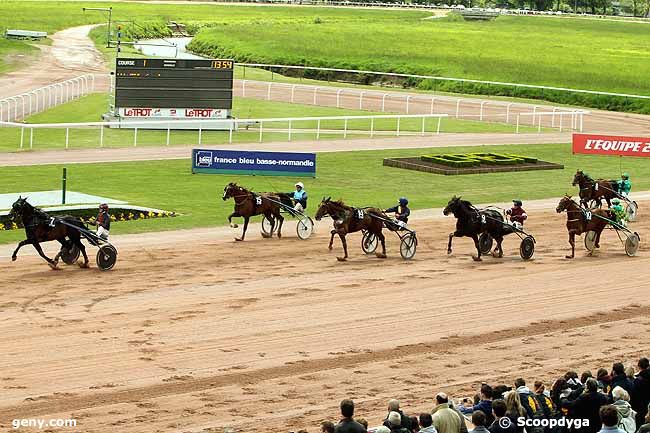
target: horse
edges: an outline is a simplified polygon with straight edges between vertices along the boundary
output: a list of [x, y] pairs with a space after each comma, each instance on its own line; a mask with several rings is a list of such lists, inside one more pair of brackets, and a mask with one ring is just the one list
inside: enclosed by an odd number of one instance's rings
[[[575, 258], [575, 236], [591, 231], [596, 231], [595, 248], [599, 248], [599, 242], [602, 231], [606, 227], [611, 216], [608, 210], [601, 209], [585, 210], [568, 195], [565, 195], [560, 201], [556, 209], [557, 213], [561, 213], [566, 210], [567, 214], [567, 221], [566, 225], [569, 235], [569, 242], [572, 248], [572, 253], [565, 258]], [[593, 250], [589, 252], [589, 256], [593, 255]]]
[[232, 223], [232, 217], [244, 217], [244, 225], [241, 238], [235, 238], [236, 241], [243, 241], [248, 227], [250, 216], [263, 215], [271, 222], [272, 226], [271, 232], [272, 234], [277, 220], [279, 223], [277, 232], [278, 238], [282, 237], [281, 231], [284, 219], [280, 212], [280, 203], [292, 207], [291, 199], [285, 194], [267, 193], [254, 193], [234, 183], [230, 183], [225, 186], [222, 198], [225, 201], [232, 197], [235, 203], [234, 212], [228, 216], [228, 220], [231, 227], [235, 228], [238, 226]]
[[618, 191], [618, 184], [616, 180], [604, 180], [602, 179], [594, 180], [588, 175], [581, 170], [577, 170], [572, 183], [573, 186], [579, 185], [580, 190], [579, 195], [581, 205], [587, 209], [590, 201], [595, 201], [598, 207], [602, 207], [602, 199], [606, 200], [608, 207], [611, 206], [611, 199], [619, 197]]
[[486, 232], [496, 241], [497, 244], [492, 256], [500, 258], [503, 257], [502, 242], [505, 235], [510, 234], [514, 232], [514, 228], [505, 222], [503, 215], [494, 209], [477, 210], [468, 200], [461, 200], [461, 197], [453, 196], [444, 209], [442, 213], [446, 216], [451, 213], [457, 218], [456, 231], [449, 234], [449, 239], [447, 253], [452, 254], [452, 239], [455, 237], [472, 237], [479, 256], [471, 256], [476, 261], [481, 261], [481, 253], [479, 245], [479, 235]]
[[346, 234], [366, 230], [374, 235], [380, 240], [382, 248], [382, 253], [376, 253], [376, 257], [381, 258], [386, 258], [385, 237], [382, 232], [383, 224], [383, 220], [373, 217], [373, 215], [386, 219], [386, 217], [381, 209], [375, 208], [355, 208], [345, 205], [341, 200], [335, 201], [331, 200], [331, 196], [322, 199], [314, 218], [319, 221], [325, 216], [329, 215], [333, 220], [334, 230], [331, 231], [331, 236], [328, 248], [331, 251], [333, 247], [333, 240], [336, 233], [340, 236], [344, 251], [344, 257], [337, 257], [337, 261], [346, 261], [348, 257]]
[[[57, 222], [60, 220], [83, 229], [88, 229], [77, 217], [69, 216], [51, 217], [45, 212], [40, 209], [33, 206], [27, 202], [27, 197], [24, 198], [20, 197], [13, 203], [10, 215], [13, 220], [20, 218], [26, 233], [26, 239], [19, 243], [12, 256], [12, 261], [16, 261], [18, 251], [25, 245], [32, 244], [41, 257], [47, 261], [49, 266], [54, 270], [58, 270], [58, 261], [64, 249], [69, 249], [73, 246], [77, 246], [83, 255], [84, 259], [84, 263], [79, 266], [83, 268], [88, 268], [88, 257], [86, 253], [85, 247], [81, 241], [81, 235], [80, 231], [68, 225]], [[41, 242], [53, 241], [57, 241], [63, 246], [53, 260], [45, 255], [40, 245]]]

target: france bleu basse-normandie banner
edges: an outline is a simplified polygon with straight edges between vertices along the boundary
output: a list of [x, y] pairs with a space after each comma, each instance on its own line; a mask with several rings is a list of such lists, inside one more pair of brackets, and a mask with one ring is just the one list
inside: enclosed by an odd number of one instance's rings
[[573, 141], [572, 145], [573, 153], [586, 154], [650, 157], [650, 137], [644, 137], [615, 136], [594, 134], [573, 134]]

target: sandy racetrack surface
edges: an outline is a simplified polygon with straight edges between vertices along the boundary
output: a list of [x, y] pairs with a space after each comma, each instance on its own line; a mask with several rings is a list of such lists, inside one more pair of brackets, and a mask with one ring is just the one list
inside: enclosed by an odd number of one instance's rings
[[505, 239], [505, 259], [486, 258], [481, 264], [471, 261], [472, 240], [456, 238], [453, 255], [446, 256], [446, 240], [456, 221], [451, 217], [417, 218], [411, 226], [418, 230], [419, 246], [415, 260], [406, 262], [399, 257], [397, 236], [387, 233], [388, 260], [362, 255], [359, 234], [349, 236], [351, 261], [339, 264], [334, 257], [342, 251], [337, 239], [333, 253], [326, 250], [330, 220], [321, 222], [312, 240], [297, 240], [293, 221], [288, 222], [285, 239], [262, 239], [254, 228], [245, 243], [233, 242], [234, 229], [214, 229], [227, 235], [179, 242], [174, 234], [161, 244], [122, 243], [118, 264], [111, 273], [68, 267], [59, 272], [51, 271], [39, 258], [27, 254], [11, 265], [3, 257], [0, 299], [0, 366], [0, 424], [4, 428], [16, 418], [76, 418], [77, 432], [222, 432], [225, 426], [244, 432], [318, 431], [319, 421], [338, 418], [337, 402], [350, 396], [358, 402], [357, 414], [375, 425], [380, 424], [388, 398], [399, 397], [409, 413], [432, 409], [432, 397], [439, 389], [464, 397], [482, 380], [511, 382], [518, 376], [551, 380], [571, 368], [578, 370], [610, 365], [615, 359], [632, 360], [650, 345], [650, 304], [647, 297], [650, 254], [643, 234], [650, 232], [650, 222], [642, 220], [632, 226], [643, 237], [638, 257], [628, 258], [613, 232], [605, 232], [600, 253], [587, 258], [580, 239], [575, 261], [563, 259], [568, 250], [564, 215], [538, 210], [526, 227], [538, 240], [534, 261], [522, 262], [518, 255], [518, 237]]

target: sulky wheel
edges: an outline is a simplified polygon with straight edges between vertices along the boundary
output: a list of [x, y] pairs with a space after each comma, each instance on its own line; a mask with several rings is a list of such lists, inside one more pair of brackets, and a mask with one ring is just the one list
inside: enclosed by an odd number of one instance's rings
[[76, 245], [72, 245], [69, 249], [62, 246], [61, 252], [61, 256], [60, 256], [64, 263], [68, 265], [72, 265], [76, 263], [80, 256], [80, 250]]
[[595, 246], [595, 242], [597, 237], [597, 233], [592, 230], [587, 232], [585, 236], [584, 243], [586, 249], [591, 252], [594, 250]]
[[262, 234], [266, 237], [271, 237], [276, 228], [274, 224], [265, 216], [264, 216], [262, 220], [261, 229]]
[[100, 270], [104, 271], [111, 270], [114, 266], [116, 262], [117, 258], [117, 250], [111, 244], [106, 244], [99, 248], [96, 258], [97, 265]]
[[479, 249], [482, 255], [486, 255], [490, 254], [493, 244], [493, 239], [487, 232], [483, 232], [479, 238]]
[[401, 238], [400, 247], [400, 254], [404, 260], [409, 260], [415, 256], [417, 247], [417, 238], [415, 233], [411, 233]]
[[529, 235], [522, 239], [520, 246], [520, 255], [523, 260], [528, 260], [532, 258], [534, 254], [535, 246], [535, 241], [533, 237]]
[[634, 257], [638, 251], [640, 240], [638, 233], [632, 233], [634, 234], [629, 234], [625, 242], [625, 250], [626, 254], [630, 257]]
[[313, 232], [314, 225], [313, 221], [310, 217], [306, 216], [299, 216], [300, 219], [298, 220], [296, 228], [297, 235], [300, 239], [305, 240], [309, 238]]
[[371, 254], [375, 252], [377, 248], [378, 244], [378, 238], [372, 232], [365, 231], [362, 238], [362, 244], [361, 242], [362, 250], [367, 254]]
[[626, 209], [627, 219], [628, 221], [632, 222], [636, 221], [638, 208], [637, 203], [634, 201], [630, 201], [627, 205]]

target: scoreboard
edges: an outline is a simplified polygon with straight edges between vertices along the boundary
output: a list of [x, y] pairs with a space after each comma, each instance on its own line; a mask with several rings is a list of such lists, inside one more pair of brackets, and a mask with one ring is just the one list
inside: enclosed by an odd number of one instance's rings
[[115, 83], [115, 106], [119, 117], [151, 118], [155, 117], [172, 118], [228, 118], [232, 107], [234, 60], [136, 58], [138, 59], [118, 58], [116, 62]]

